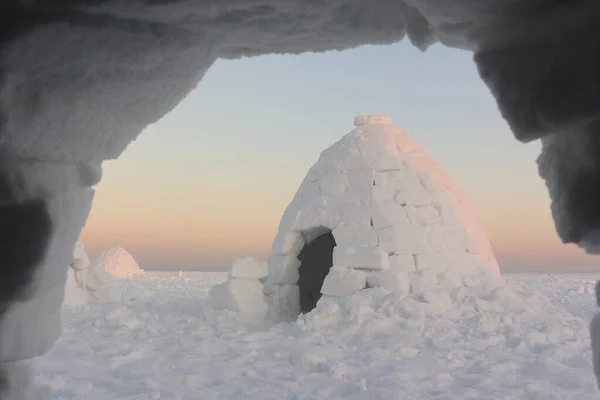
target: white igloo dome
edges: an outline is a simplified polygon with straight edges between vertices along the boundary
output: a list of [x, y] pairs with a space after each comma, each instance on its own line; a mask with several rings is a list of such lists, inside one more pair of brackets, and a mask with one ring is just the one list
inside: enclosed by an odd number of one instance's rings
[[323, 152], [305, 177], [297, 193], [283, 214], [268, 262], [268, 275], [264, 289], [271, 317], [294, 317], [315, 307], [321, 296], [344, 297], [368, 287], [382, 287], [389, 290], [413, 294], [437, 286], [456, 287], [473, 285], [482, 280], [501, 281], [500, 272], [485, 230], [479, 221], [468, 198], [444, 168], [404, 130], [391, 124], [388, 116], [369, 115], [356, 117], [354, 121], [356, 128]]
[[131, 254], [121, 247], [117, 246], [108, 250], [101, 254], [95, 262], [94, 267], [95, 268], [103, 270], [109, 273], [112, 277], [121, 278], [133, 277], [139, 275], [144, 274], [144, 272], [139, 266], [134, 258]]

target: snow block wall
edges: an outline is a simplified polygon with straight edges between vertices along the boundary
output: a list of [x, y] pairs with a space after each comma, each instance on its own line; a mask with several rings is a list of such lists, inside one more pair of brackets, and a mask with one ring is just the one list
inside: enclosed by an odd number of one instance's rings
[[268, 274], [267, 266], [265, 262], [261, 262], [251, 257], [235, 260], [229, 275], [228, 280], [222, 283], [214, 285], [209, 292], [209, 304], [216, 309], [227, 309], [239, 312], [257, 314], [266, 314], [267, 310], [267, 304], [263, 292], [263, 282], [266, 278]]
[[332, 231], [336, 244], [333, 253], [333, 264], [320, 290], [324, 296], [337, 297], [347, 296], [368, 287], [379, 287], [408, 294], [421, 292], [436, 286], [470, 286], [481, 280], [501, 282], [501, 275], [486, 233], [466, 195], [443, 167], [405, 131], [393, 125], [387, 116], [367, 115], [354, 118], [355, 129], [322, 153], [303, 181], [296, 195], [284, 213], [268, 261], [268, 277], [264, 286], [271, 316], [277, 318], [297, 317], [300, 309], [298, 288], [299, 264], [298, 255], [305, 245], [326, 232]]

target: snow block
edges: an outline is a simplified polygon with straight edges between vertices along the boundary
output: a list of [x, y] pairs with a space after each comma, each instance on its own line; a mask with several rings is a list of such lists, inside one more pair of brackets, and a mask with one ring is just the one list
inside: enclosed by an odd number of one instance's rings
[[84, 270], [82, 276], [83, 283], [84, 283], [86, 288], [92, 291], [96, 291], [101, 289], [114, 279], [107, 271], [102, 268], [98, 267], [94, 267], [87, 270]]
[[367, 281], [367, 274], [363, 271], [353, 269], [334, 265], [331, 268], [323, 283], [321, 290], [322, 294], [335, 297], [344, 297], [355, 293], [365, 288]]
[[377, 270], [389, 268], [389, 260], [387, 252], [384, 251], [376, 247], [349, 247], [335, 246], [333, 254], [333, 264], [342, 267], [357, 268]]
[[349, 185], [344, 174], [336, 174], [334, 175], [330, 175], [325, 177], [319, 181], [320, 189], [321, 193], [324, 198], [335, 198], [344, 195], [345, 192], [350, 189]]
[[371, 288], [382, 288], [394, 292], [409, 294], [410, 293], [411, 285], [408, 275], [408, 273], [390, 269], [390, 270], [368, 272], [367, 277], [367, 286]]
[[372, 226], [360, 224], [341, 224], [332, 231], [334, 237], [337, 245], [342, 247], [351, 246], [365, 246], [376, 247], [378, 242], [377, 236]]
[[382, 115], [359, 115], [354, 118], [354, 126], [359, 126], [371, 124], [390, 124], [392, 119], [388, 116]]
[[320, 173], [320, 177], [323, 179], [329, 176], [334, 176], [345, 171], [367, 169], [367, 166], [360, 150], [355, 140], [340, 140], [333, 146], [327, 149], [322, 152], [316, 165], [323, 164], [330, 166]]
[[299, 277], [298, 267], [299, 268], [301, 263], [296, 256], [290, 255], [284, 255], [282, 256], [277, 256], [274, 262], [275, 267], [273, 274], [273, 280], [275, 284], [297, 284]]
[[420, 300], [426, 303], [433, 305], [440, 313], [448, 309], [452, 306], [452, 300], [450, 295], [447, 291], [435, 289], [431, 289], [423, 292], [420, 295]]
[[422, 185], [417, 177], [412, 177], [404, 181], [402, 185], [396, 193], [394, 198], [397, 203], [401, 205], [431, 205], [432, 201], [429, 191]]
[[463, 274], [470, 274], [476, 271], [478, 262], [477, 258], [463, 251], [444, 251], [446, 252], [424, 253], [416, 255], [416, 266], [418, 270], [424, 269], [440, 271], [447, 270], [459, 271]]
[[242, 259], [236, 259], [233, 264], [232, 268], [229, 274], [229, 278], [246, 279], [262, 279], [268, 277], [268, 272], [267, 263], [259, 261], [252, 257], [247, 257]]
[[373, 189], [374, 175], [373, 171], [369, 170], [357, 170], [353, 171], [348, 171], [344, 174], [348, 182], [348, 185], [352, 188], [352, 192], [357, 193], [363, 192], [364, 193], [368, 193], [369, 197]]
[[77, 307], [86, 304], [87, 300], [86, 293], [83, 288], [79, 286], [76, 280], [74, 270], [69, 268], [65, 289], [64, 297], [63, 302], [63, 306]]
[[389, 253], [408, 254], [412, 255], [412, 254], [430, 251], [430, 246], [425, 228], [420, 226], [395, 226], [389, 228], [376, 231], [381, 249]]
[[90, 265], [91, 264], [89, 259], [87, 255], [85, 253], [81, 258], [75, 259], [71, 265], [71, 267], [75, 270], [83, 270], [87, 269]]
[[269, 317], [274, 318], [294, 319], [300, 314], [300, 293], [298, 285], [277, 285], [272, 289], [272, 293], [269, 297], [269, 309], [268, 313]]
[[346, 203], [341, 211], [341, 219], [340, 223], [370, 225], [371, 221], [371, 198], [367, 198], [363, 200], [354, 201], [350, 203]]
[[330, 229], [322, 226], [318, 227], [313, 229], [307, 230], [302, 232], [302, 236], [304, 240], [305, 243], [308, 244], [312, 243], [315, 239], [324, 234], [330, 233]]
[[415, 263], [415, 259], [413, 255], [407, 255], [396, 254], [389, 256], [390, 269], [399, 272], [407, 272], [416, 270]]
[[431, 192], [432, 204], [440, 210], [443, 225], [448, 226], [459, 225], [463, 223], [463, 219], [459, 210], [460, 208], [455, 196], [445, 188], [441, 187]]
[[402, 168], [392, 169], [378, 169], [374, 175], [375, 187], [381, 196], [386, 195], [387, 198], [378, 198], [381, 200], [392, 199], [396, 192], [404, 185], [402, 183], [414, 175], [403, 166]]
[[209, 292], [209, 304], [216, 309], [228, 309], [234, 311], [245, 313], [258, 313], [256, 314], [266, 313], [267, 305], [263, 294], [262, 285], [259, 280], [243, 279], [232, 279], [222, 283], [214, 285]]
[[319, 209], [312, 207], [301, 210], [298, 214], [297, 218], [294, 224], [294, 232], [298, 233], [304, 231], [314, 229], [322, 226], [322, 222], [320, 218], [321, 213]]
[[408, 273], [411, 285], [411, 293], [419, 293], [427, 289], [437, 286], [439, 282], [438, 280], [436, 271], [429, 269], [424, 270], [420, 270], [411, 272]]
[[272, 254], [281, 255], [294, 254], [298, 254], [301, 250], [305, 244], [304, 240], [300, 232], [288, 232], [277, 236], [272, 247]]
[[318, 207], [308, 207], [300, 211], [294, 224], [293, 225], [293, 232], [300, 233], [307, 231], [324, 227], [325, 228], [331, 229], [340, 224], [342, 217], [342, 210], [336, 207], [330, 207], [326, 205]]
[[442, 218], [437, 208], [433, 206], [429, 205], [423, 206], [407, 206], [405, 207], [408, 217], [413, 225], [418, 225], [422, 226], [433, 225], [442, 225]]
[[405, 208], [401, 206], [392, 199], [387, 200], [374, 203], [371, 209], [371, 214], [374, 228], [377, 230], [388, 228], [392, 226], [410, 226], [411, 222], [408, 216]]
[[301, 202], [303, 207], [315, 205], [311, 203], [318, 201], [322, 199], [321, 193], [320, 180], [319, 181], [307, 182], [302, 185], [300, 189], [296, 195]]
[[430, 171], [438, 166], [437, 162], [432, 158], [432, 156], [423, 149], [419, 149], [418, 151], [414, 151], [406, 155], [405, 161], [408, 166], [411, 170], [419, 172], [426, 171]]
[[456, 251], [468, 251], [475, 252], [476, 247], [470, 239], [466, 230], [463, 226], [440, 226], [436, 227], [431, 227], [430, 236], [430, 241], [433, 250], [441, 251], [445, 250]]

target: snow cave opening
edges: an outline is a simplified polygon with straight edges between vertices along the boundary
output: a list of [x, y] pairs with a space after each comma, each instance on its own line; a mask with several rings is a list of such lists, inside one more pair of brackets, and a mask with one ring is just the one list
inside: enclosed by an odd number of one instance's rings
[[323, 283], [333, 264], [333, 252], [336, 242], [331, 230], [324, 228], [317, 228], [303, 234], [306, 243], [296, 258], [300, 261], [300, 265], [298, 269], [299, 277], [297, 284], [299, 288], [300, 302], [300, 307], [301, 313], [307, 313], [314, 309], [318, 301], [322, 297], [321, 290]]

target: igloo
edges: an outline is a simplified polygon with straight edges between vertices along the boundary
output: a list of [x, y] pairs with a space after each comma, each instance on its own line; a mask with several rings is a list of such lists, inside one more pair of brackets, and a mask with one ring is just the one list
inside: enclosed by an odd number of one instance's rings
[[119, 301], [122, 297], [122, 292], [120, 288], [115, 285], [115, 279], [106, 270], [103, 265], [97, 263], [93, 264], [90, 261], [82, 241], [78, 240], [75, 245], [73, 253], [73, 259], [70, 265], [66, 287], [63, 305], [75, 306], [82, 305], [89, 302]]
[[415, 294], [437, 287], [456, 287], [473, 285], [484, 280], [501, 281], [500, 271], [484, 228], [478, 219], [468, 198], [444, 167], [402, 129], [392, 125], [388, 116], [369, 115], [355, 117], [353, 130], [323, 152], [302, 182], [298, 191], [284, 213], [268, 259], [268, 275], [263, 289], [271, 317], [293, 318], [314, 308], [321, 297], [344, 297], [366, 288], [380, 287], [391, 291]]
[[101, 254], [95, 262], [94, 264], [95, 268], [104, 270], [113, 277], [118, 278], [125, 278], [138, 276], [144, 274], [144, 272], [139, 266], [133, 256], [123, 248], [119, 246], [110, 249]]

